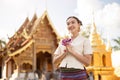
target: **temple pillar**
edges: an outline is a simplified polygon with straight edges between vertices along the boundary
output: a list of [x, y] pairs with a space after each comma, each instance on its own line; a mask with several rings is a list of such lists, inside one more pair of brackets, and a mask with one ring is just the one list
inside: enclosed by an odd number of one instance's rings
[[19, 63], [17, 67], [18, 73], [18, 79], [20, 76], [20, 67]]
[[95, 75], [94, 78], [95, 80], [99, 80], [97, 75]]
[[35, 41], [32, 46], [33, 46], [32, 50], [33, 49], [32, 51], [33, 55], [33, 71], [37, 70], [36, 69], [36, 52], [35, 45]]

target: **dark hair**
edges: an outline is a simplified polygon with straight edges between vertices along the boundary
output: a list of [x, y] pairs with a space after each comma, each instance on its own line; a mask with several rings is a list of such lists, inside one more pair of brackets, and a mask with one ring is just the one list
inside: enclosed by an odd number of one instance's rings
[[82, 21], [78, 19], [78, 18], [74, 16], [71, 16], [67, 18], [66, 21], [71, 18], [72, 18], [76, 19], [79, 24], [80, 22], [80, 25], [82, 25]]

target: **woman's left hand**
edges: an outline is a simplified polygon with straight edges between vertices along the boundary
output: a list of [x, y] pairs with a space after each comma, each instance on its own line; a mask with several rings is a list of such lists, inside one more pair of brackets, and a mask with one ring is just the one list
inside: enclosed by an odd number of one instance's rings
[[73, 45], [70, 44], [66, 45], [66, 48], [69, 53], [72, 53], [73, 51], [72, 46]]

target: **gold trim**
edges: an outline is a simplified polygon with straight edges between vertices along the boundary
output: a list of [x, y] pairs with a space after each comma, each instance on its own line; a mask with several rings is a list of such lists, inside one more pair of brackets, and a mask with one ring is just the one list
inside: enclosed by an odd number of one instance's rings
[[30, 46], [34, 41], [35, 40], [31, 40], [30, 42], [20, 49], [10, 54], [7, 55], [12, 56], [13, 56], [20, 53], [26, 49], [29, 47], [27, 46]]

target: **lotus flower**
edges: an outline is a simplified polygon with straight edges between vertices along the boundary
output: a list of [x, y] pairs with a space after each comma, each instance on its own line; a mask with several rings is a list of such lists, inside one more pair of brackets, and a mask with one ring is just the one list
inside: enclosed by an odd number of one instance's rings
[[66, 38], [62, 40], [62, 45], [66, 46], [66, 45], [70, 44], [72, 40], [70, 38]]

